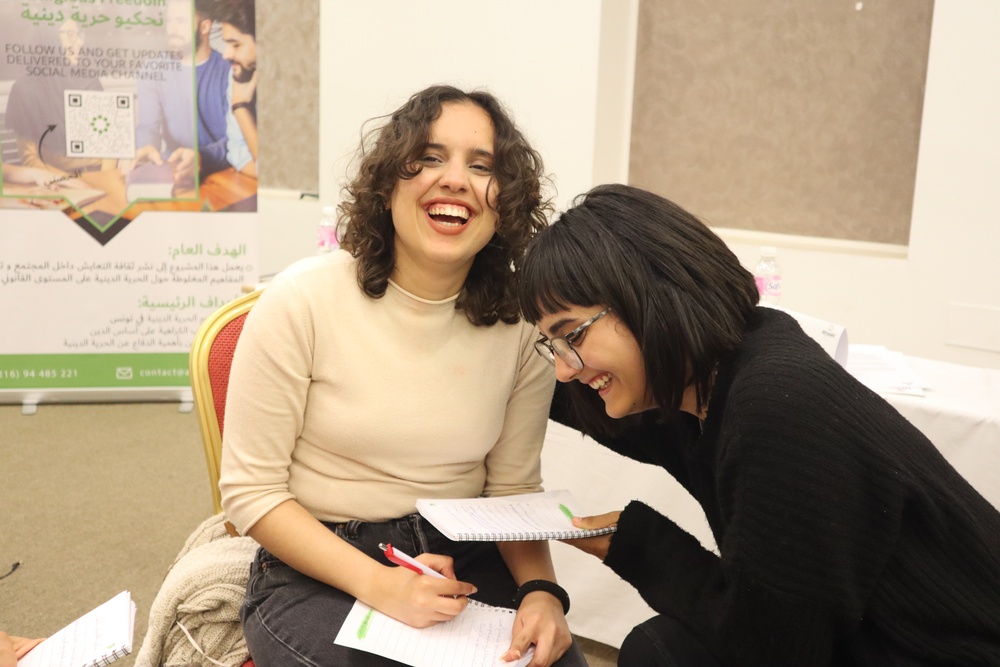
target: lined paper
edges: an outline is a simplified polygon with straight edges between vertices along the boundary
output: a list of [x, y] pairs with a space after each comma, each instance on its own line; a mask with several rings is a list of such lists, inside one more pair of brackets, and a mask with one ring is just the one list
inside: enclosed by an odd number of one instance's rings
[[112, 599], [84, 615], [46, 639], [35, 647], [17, 663], [17, 667], [99, 667], [107, 665], [131, 652], [136, 607], [128, 591], [124, 591]]
[[614, 532], [615, 526], [585, 531], [572, 525], [572, 516], [581, 515], [578, 503], [568, 490], [485, 498], [457, 499], [417, 499], [416, 507], [420, 514], [446, 536], [455, 541], [510, 541], [575, 539], [600, 535]]
[[524, 667], [529, 663], [534, 651], [530, 648], [518, 662], [503, 662], [499, 659], [510, 647], [515, 611], [471, 601], [464, 611], [453, 620], [426, 628], [414, 628], [383, 614], [360, 602], [356, 602], [335, 639], [336, 644], [380, 655], [416, 667]]

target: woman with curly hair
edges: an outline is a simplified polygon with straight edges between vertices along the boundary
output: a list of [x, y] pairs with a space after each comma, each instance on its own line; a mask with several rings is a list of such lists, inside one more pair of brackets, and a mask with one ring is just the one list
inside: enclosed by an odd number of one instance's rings
[[[296, 263], [277, 276], [249, 314], [234, 358], [228, 396], [220, 489], [227, 518], [262, 545], [252, 568], [242, 617], [248, 646], [257, 665], [396, 665], [392, 660], [335, 645], [331, 641], [356, 599], [411, 626], [426, 627], [454, 618], [472, 599], [518, 610], [508, 660], [534, 646], [533, 666], [586, 664], [566, 625], [567, 595], [556, 583], [546, 542], [500, 543], [450, 542], [414, 511], [416, 498], [499, 496], [541, 490], [540, 453], [554, 381], [551, 367], [532, 351], [537, 330], [519, 319], [512, 273], [531, 237], [545, 225], [548, 206], [542, 195], [543, 163], [497, 100], [487, 93], [437, 86], [418, 92], [363, 139], [357, 173], [339, 209], [344, 227], [342, 250]], [[389, 566], [378, 544], [389, 543], [446, 576], [436, 578]]]

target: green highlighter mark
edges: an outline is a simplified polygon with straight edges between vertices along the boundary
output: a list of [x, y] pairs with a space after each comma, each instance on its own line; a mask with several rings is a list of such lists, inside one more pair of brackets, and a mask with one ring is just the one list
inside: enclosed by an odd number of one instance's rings
[[571, 510], [563, 504], [559, 503], [559, 508], [566, 517], [572, 521], [574, 516]]
[[357, 639], [363, 639], [366, 637], [374, 610], [375, 609], [370, 609], [364, 618], [358, 629], [357, 634]]

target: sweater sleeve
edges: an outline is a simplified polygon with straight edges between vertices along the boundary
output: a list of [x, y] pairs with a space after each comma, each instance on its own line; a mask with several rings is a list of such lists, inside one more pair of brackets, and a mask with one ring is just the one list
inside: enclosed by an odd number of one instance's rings
[[821, 417], [805, 391], [802, 405], [786, 396], [780, 413], [759, 410], [759, 403], [769, 401], [767, 381], [754, 386], [756, 409], [741, 411], [731, 408], [722, 427], [729, 433], [717, 456], [718, 501], [725, 529], [719, 544], [721, 558], [707, 551], [679, 527], [641, 503], [631, 503], [622, 514], [605, 563], [636, 588], [653, 609], [680, 619], [727, 665], [829, 665], [833, 661], [835, 640], [858, 625], [866, 602], [896, 542], [905, 498], [900, 483], [882, 467], [862, 460], [850, 451], [848, 432], [863, 426], [840, 418], [847, 406], [823, 404]]
[[298, 291], [292, 281], [280, 275], [262, 294], [247, 318], [233, 358], [226, 407], [220, 483], [223, 507], [228, 517], [242, 534], [246, 533], [256, 522], [277, 505], [294, 497], [288, 489], [288, 471], [297, 438], [301, 432], [311, 375], [313, 342], [306, 308]]
[[228, 163], [226, 159], [227, 151], [227, 139], [225, 136], [213, 142], [199, 145], [200, 165], [200, 173], [202, 177], [208, 176], [228, 167]]
[[522, 322], [521, 329], [519, 359], [511, 393], [506, 406], [502, 430], [497, 442], [486, 457], [487, 476], [483, 494], [487, 496], [498, 496], [541, 491], [541, 452], [555, 380], [553, 367], [533, 351], [533, 342], [538, 336], [537, 329]]

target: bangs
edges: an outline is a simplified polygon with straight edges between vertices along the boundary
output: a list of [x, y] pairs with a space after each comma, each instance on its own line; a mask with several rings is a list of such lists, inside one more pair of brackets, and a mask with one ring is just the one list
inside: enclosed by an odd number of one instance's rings
[[569, 309], [573, 306], [605, 305], [603, 295], [609, 293], [605, 286], [600, 284], [601, 272], [584, 270], [596, 261], [600, 261], [601, 254], [596, 254], [572, 234], [571, 226], [563, 224], [554, 224], [540, 232], [529, 247], [521, 266], [516, 272], [519, 304], [524, 318], [534, 324], [545, 315]]

